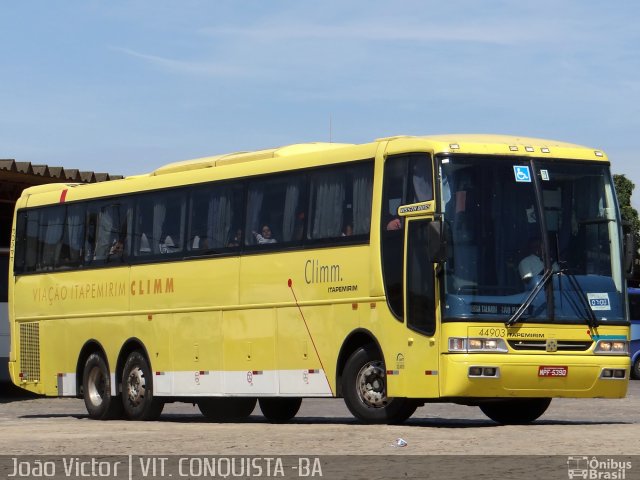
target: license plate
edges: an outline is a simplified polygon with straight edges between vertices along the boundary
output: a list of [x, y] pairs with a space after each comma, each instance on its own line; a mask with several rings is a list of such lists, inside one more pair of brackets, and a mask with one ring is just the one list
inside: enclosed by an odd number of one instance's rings
[[568, 373], [568, 367], [564, 366], [539, 366], [538, 373], [538, 377], [566, 377]]

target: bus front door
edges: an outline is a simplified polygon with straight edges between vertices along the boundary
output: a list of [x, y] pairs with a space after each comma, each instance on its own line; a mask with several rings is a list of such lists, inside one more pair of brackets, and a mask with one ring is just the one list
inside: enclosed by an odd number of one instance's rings
[[434, 264], [430, 261], [428, 253], [429, 227], [434, 218], [407, 218], [405, 259], [404, 260], [404, 316], [407, 337], [406, 350], [404, 357], [404, 392], [411, 397], [434, 398], [439, 396], [439, 331], [437, 319], [437, 281]]

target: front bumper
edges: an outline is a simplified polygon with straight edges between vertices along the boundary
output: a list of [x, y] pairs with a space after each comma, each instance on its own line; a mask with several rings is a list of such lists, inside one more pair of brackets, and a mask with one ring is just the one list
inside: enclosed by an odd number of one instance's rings
[[[585, 356], [569, 355], [534, 355], [494, 354], [446, 354], [442, 356], [440, 397], [489, 397], [493, 398], [528, 397], [623, 398], [626, 394], [629, 380], [630, 362], [628, 356], [616, 356], [594, 355]], [[565, 367], [567, 371], [564, 377], [539, 377], [539, 367]], [[469, 371], [470, 367], [498, 368], [496, 376], [470, 376]], [[601, 378], [603, 369], [623, 369], [625, 373], [624, 378]]]

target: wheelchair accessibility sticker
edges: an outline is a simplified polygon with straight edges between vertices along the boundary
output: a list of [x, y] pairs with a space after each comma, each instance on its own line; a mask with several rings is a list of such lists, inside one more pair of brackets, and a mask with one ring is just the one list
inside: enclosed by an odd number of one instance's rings
[[528, 166], [513, 166], [514, 170], [515, 180], [517, 182], [532, 182], [531, 178], [530, 171]]

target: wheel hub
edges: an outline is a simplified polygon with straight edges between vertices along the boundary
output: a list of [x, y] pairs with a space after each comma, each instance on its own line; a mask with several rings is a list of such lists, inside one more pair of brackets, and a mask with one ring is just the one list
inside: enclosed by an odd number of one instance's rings
[[140, 368], [133, 368], [129, 374], [127, 382], [127, 386], [128, 398], [131, 403], [136, 406], [140, 404], [143, 400], [145, 395], [146, 389], [146, 383], [143, 372]]
[[385, 373], [383, 361], [374, 361], [366, 364], [361, 368], [357, 376], [357, 391], [361, 401], [368, 407], [377, 408], [384, 408], [389, 402], [386, 394]]

